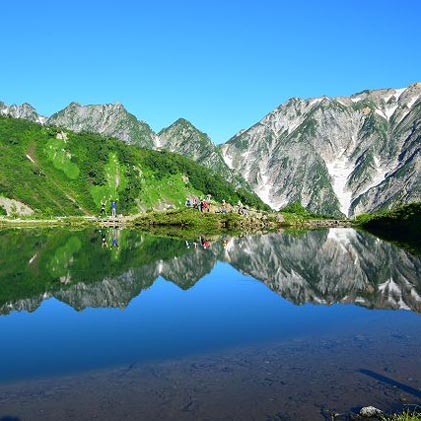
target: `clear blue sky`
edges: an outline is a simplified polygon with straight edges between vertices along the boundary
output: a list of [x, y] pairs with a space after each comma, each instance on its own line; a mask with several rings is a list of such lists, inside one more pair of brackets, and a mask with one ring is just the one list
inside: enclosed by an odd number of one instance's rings
[[83, 104], [121, 102], [140, 119], [145, 120], [157, 131], [181, 117], [188, 119], [217, 143], [227, 140], [239, 130], [250, 126], [290, 97], [303, 97], [347, 95], [366, 89], [405, 86], [421, 79], [421, 1], [417, 0], [255, 0], [118, 1], [96, 0], [28, 1], [4, 2], [0, 9], [1, 38], [0, 99], [7, 103], [29, 102], [42, 114], [49, 115], [75, 100]]

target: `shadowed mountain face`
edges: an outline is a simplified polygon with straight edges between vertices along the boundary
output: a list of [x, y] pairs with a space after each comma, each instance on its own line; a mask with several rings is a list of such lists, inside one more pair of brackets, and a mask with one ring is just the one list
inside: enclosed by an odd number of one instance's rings
[[218, 261], [228, 263], [241, 272], [261, 281], [268, 287], [286, 299], [297, 304], [312, 303], [318, 304], [353, 303], [370, 308], [389, 309], [405, 309], [421, 312], [421, 259], [371, 235], [351, 229], [331, 229], [326, 230], [246, 236], [238, 238], [198, 239], [192, 241], [155, 237], [131, 230], [88, 231], [4, 231], [0, 233], [0, 314], [7, 314], [13, 311], [35, 311], [45, 298], [54, 297], [78, 310], [90, 307], [126, 307], [132, 299], [151, 287], [159, 276], [187, 290], [212, 270]]

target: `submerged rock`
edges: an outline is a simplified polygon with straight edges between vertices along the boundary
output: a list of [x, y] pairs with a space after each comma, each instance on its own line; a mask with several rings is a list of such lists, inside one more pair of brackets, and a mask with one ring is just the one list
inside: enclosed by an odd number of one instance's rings
[[361, 408], [359, 415], [366, 418], [377, 417], [383, 414], [383, 411], [373, 406], [369, 406]]

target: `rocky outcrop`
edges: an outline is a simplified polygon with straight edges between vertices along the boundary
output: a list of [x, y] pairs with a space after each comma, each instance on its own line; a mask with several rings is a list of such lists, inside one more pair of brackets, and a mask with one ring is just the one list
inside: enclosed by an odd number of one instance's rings
[[230, 180], [234, 179], [232, 170], [228, 167], [224, 160], [220, 151], [207, 135], [200, 131], [185, 119], [179, 119], [168, 127], [158, 133], [158, 138], [157, 149], [164, 150], [177, 153], [191, 159], [221, 175], [226, 179]]
[[136, 145], [147, 148], [153, 148], [157, 140], [156, 134], [152, 130], [147, 123], [140, 121], [132, 114], [128, 113], [122, 104], [89, 105], [83, 106], [72, 101], [67, 107], [48, 118], [45, 124], [67, 128], [76, 132], [84, 131], [89, 132], [99, 133], [103, 135], [119, 139], [127, 143]]
[[30, 207], [23, 203], [14, 199], [10, 199], [2, 196], [0, 196], [0, 208], [3, 208], [8, 216], [25, 216], [32, 215], [34, 212]]
[[421, 120], [421, 84], [415, 84], [403, 89], [386, 89], [362, 92], [349, 97], [324, 97], [305, 100], [294, 98], [283, 104], [249, 129], [239, 133], [221, 147], [225, 160], [230, 167], [239, 171], [260, 197], [274, 208], [280, 208], [292, 202], [299, 201], [312, 212], [336, 215], [368, 212], [395, 204], [421, 200], [420, 152]]
[[42, 124], [44, 124], [47, 118], [38, 114], [34, 107], [27, 103], [24, 103], [20, 105], [13, 104], [9, 106], [4, 103], [0, 101], [0, 115], [5, 116], [16, 118], [20, 118]]

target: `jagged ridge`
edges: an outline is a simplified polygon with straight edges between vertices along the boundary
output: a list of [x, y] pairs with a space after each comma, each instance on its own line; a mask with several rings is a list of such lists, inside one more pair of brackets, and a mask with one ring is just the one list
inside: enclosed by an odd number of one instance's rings
[[239, 133], [221, 147], [225, 159], [229, 166], [239, 171], [263, 200], [275, 208], [280, 208], [294, 201], [299, 201], [313, 212], [320, 213], [349, 215], [372, 211], [398, 203], [407, 203], [421, 200], [420, 166], [421, 104], [421, 84], [417, 83], [403, 89], [386, 89], [362, 92], [349, 97], [324, 97], [305, 100], [293, 98], [280, 106], [249, 129]]

